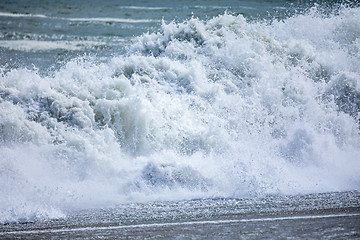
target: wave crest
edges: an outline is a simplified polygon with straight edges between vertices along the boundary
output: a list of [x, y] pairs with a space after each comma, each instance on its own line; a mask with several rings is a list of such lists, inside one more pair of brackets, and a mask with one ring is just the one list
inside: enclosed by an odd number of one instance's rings
[[[148, 34], [137, 38], [128, 53], [100, 64], [85, 58], [71, 61], [57, 71], [51, 71], [45, 76], [34, 70], [22, 69], [2, 70], [0, 85], [0, 179], [5, 185], [0, 191], [1, 209], [3, 222], [18, 216], [12, 213], [27, 201], [33, 207], [20, 213], [29, 217], [41, 203], [45, 203], [44, 213], [51, 217], [51, 209], [65, 209], [71, 207], [104, 205], [111, 203], [160, 199], [179, 199], [199, 197], [235, 197], [285, 193], [299, 193], [358, 189], [360, 181], [358, 156], [360, 152], [359, 123], [360, 76], [359, 67], [359, 35], [357, 31], [359, 24], [359, 8], [344, 8], [336, 14], [326, 15], [315, 13], [300, 14], [280, 21], [262, 22], [248, 22], [243, 17], [224, 14], [207, 21], [193, 18], [183, 23], [163, 23], [161, 32]], [[33, 197], [33, 190], [25, 192], [21, 185], [25, 181], [28, 189], [42, 189], [42, 194]], [[17, 198], [16, 204], [8, 200]]]

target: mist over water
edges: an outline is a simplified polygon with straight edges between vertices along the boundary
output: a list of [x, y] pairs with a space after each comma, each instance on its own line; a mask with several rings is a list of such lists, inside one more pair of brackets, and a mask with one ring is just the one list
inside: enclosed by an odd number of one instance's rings
[[[205, 20], [193, 17], [183, 21], [162, 21], [159, 31], [150, 31], [132, 39], [123, 52], [101, 60], [88, 55], [70, 59], [56, 68], [50, 68], [45, 72], [36, 68], [2, 66], [0, 86], [0, 222], [29, 221], [36, 219], [63, 217], [70, 209], [108, 206], [119, 203], [158, 200], [173, 200], [222, 197], [229, 198], [355, 190], [360, 190], [360, 138], [359, 134], [360, 114], [360, 7], [338, 7], [334, 13], [325, 12], [315, 6], [306, 11], [282, 19], [250, 20], [240, 14], [224, 13]], [[85, 42], [77, 43], [72, 38], [61, 47], [50, 47], [61, 43], [51, 40], [42, 51], [65, 48], [69, 51], [89, 45]], [[38, 51], [39, 47], [21, 48], [21, 44], [14, 44], [18, 51]], [[15, 51], [2, 42], [1, 47]], [[94, 17], [86, 21], [101, 21]]]

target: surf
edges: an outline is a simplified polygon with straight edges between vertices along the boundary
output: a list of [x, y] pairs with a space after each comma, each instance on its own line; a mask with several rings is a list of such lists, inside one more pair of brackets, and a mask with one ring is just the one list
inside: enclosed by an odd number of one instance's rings
[[282, 20], [260, 21], [248, 21], [241, 15], [223, 14], [208, 20], [201, 20], [194, 17], [182, 22], [163, 22], [159, 32], [146, 33], [135, 39], [125, 54], [98, 61], [86, 56], [67, 61], [58, 69], [44, 73], [35, 68], [1, 68], [0, 93], [0, 180], [2, 184], [0, 198], [0, 222], [64, 217], [64, 209], [71, 209], [107, 206], [117, 203], [223, 197], [228, 198], [354, 190], [360, 186], [359, 87], [359, 22], [360, 8], [344, 8], [335, 13], [326, 15], [314, 8], [305, 13], [297, 14]]

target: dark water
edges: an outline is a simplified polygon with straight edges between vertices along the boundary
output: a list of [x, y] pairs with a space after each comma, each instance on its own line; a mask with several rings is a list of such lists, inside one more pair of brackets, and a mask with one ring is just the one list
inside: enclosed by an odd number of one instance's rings
[[360, 192], [344, 192], [280, 197], [270, 197], [250, 199], [225, 199], [160, 202], [153, 202], [138, 204], [128, 204], [108, 209], [95, 209], [70, 213], [66, 219], [31, 222], [19, 224], [0, 225], [0, 238], [23, 239], [115, 239], [210, 239], [282, 239], [286, 238], [305, 239], [358, 239], [360, 235]]

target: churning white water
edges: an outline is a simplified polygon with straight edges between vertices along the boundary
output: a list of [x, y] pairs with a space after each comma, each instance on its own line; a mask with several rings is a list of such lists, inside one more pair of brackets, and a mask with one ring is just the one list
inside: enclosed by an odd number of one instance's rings
[[359, 134], [360, 106], [360, 8], [344, 8], [333, 14], [320, 14], [315, 8], [304, 14], [299, 14], [280, 21], [248, 22], [240, 15], [224, 14], [205, 22], [194, 18], [181, 23], [164, 23], [160, 32], [145, 34], [135, 40], [126, 54], [99, 63], [88, 56], [68, 62], [58, 70], [49, 70], [45, 75], [34, 69], [16, 68], [12, 69], [2, 68], [0, 86], [0, 222], [19, 221], [51, 217], [61, 217], [67, 209], [100, 206], [132, 201], [165, 200], [223, 197], [248, 197], [271, 194], [292, 194], [329, 191], [360, 190], [360, 138]]

